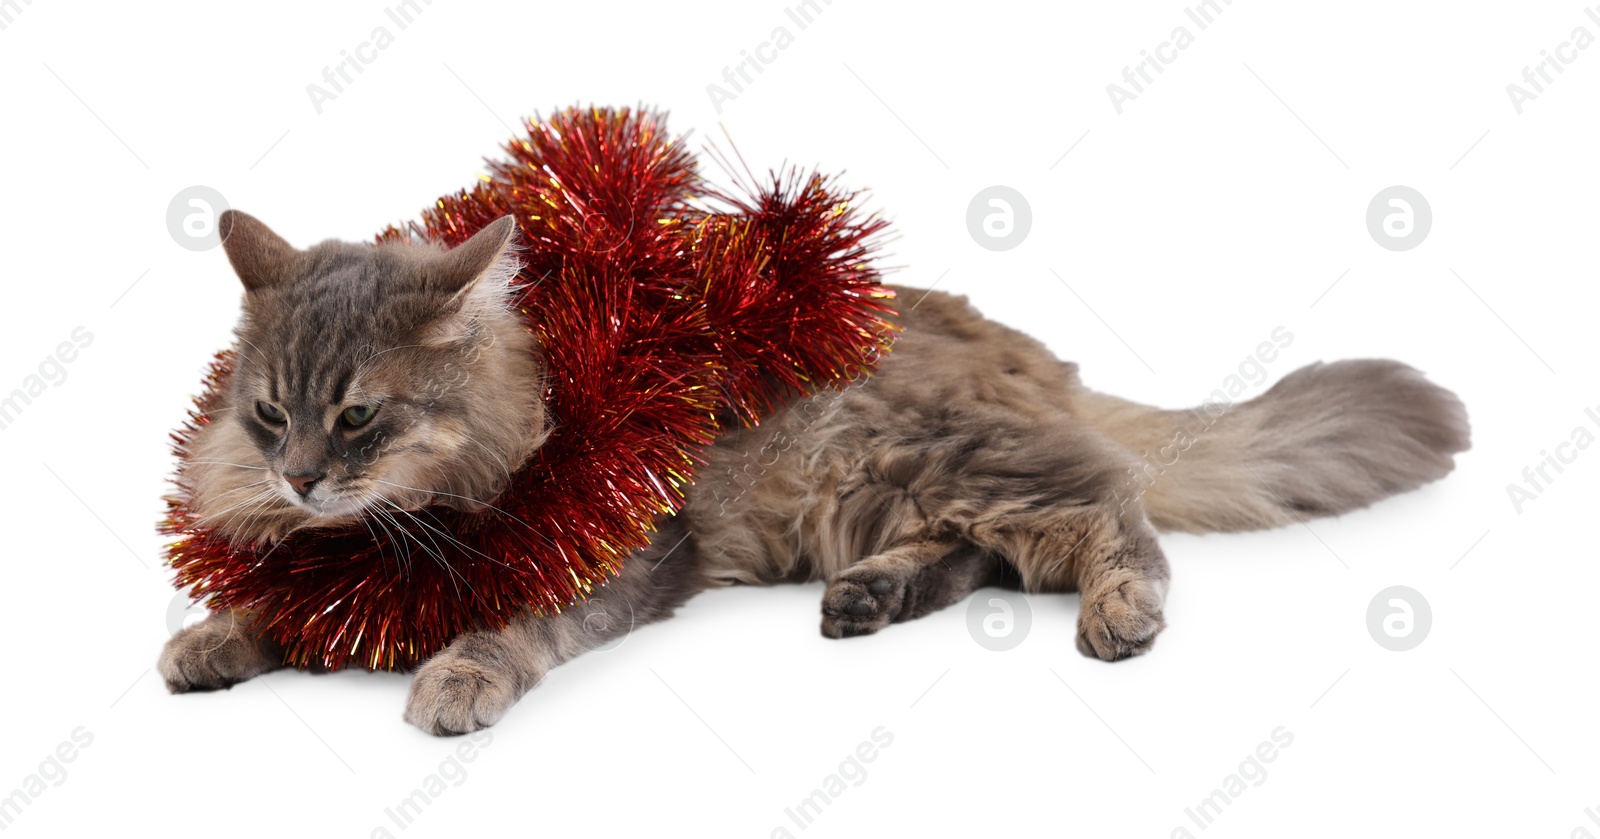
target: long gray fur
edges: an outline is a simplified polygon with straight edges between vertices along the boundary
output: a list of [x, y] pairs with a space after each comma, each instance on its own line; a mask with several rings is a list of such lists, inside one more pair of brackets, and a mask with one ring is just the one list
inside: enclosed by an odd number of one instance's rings
[[[404, 718], [432, 734], [459, 734], [492, 725], [552, 668], [635, 627], [664, 619], [695, 593], [713, 586], [825, 580], [820, 631], [834, 638], [866, 635], [958, 602], [983, 584], [1012, 584], [1034, 592], [1082, 592], [1076, 647], [1086, 655], [1112, 661], [1147, 652], [1162, 629], [1169, 573], [1156, 530], [1245, 530], [1347, 512], [1444, 476], [1470, 441], [1465, 411], [1458, 399], [1397, 361], [1367, 360], [1314, 364], [1291, 373], [1264, 394], [1207, 420], [1171, 466], [1152, 479], [1143, 458], [1195, 424], [1199, 410], [1159, 410], [1091, 391], [1038, 341], [984, 318], [959, 296], [901, 288], [903, 334], [875, 377], [793, 401], [756, 428], [732, 429], [717, 439], [681, 513], [661, 519], [655, 539], [590, 600], [551, 616], [528, 616], [503, 631], [464, 634], [416, 671]], [[447, 253], [426, 245], [368, 247], [330, 243], [297, 252], [252, 218], [232, 213], [227, 253], [248, 289], [239, 352], [250, 361], [235, 386], [238, 407], [268, 397], [286, 402], [313, 432], [356, 393], [434, 391], [429, 419], [399, 425], [378, 459], [350, 459], [336, 429], [300, 440], [343, 480], [346, 504], [295, 497], [282, 476], [297, 467], [286, 439], [243, 429], [248, 419], [214, 422], [196, 448], [223, 466], [196, 465], [188, 477], [241, 538], [280, 538], [298, 528], [335, 524], [385, 504], [408, 512], [429, 503], [485, 504], [549, 433], [539, 389], [543, 355], [502, 304], [515, 247], [507, 224]], [[218, 614], [172, 638], [159, 666], [173, 692], [221, 688], [282, 665], [280, 651], [248, 631], [249, 615]], [[439, 377], [458, 367], [486, 389], [437, 388]]]

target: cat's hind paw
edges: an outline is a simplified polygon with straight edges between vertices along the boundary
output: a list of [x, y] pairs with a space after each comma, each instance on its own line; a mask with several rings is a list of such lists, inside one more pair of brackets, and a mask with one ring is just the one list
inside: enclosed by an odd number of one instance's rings
[[1158, 634], [1166, 625], [1162, 612], [1163, 597], [1158, 585], [1145, 580], [1134, 579], [1084, 595], [1076, 639], [1077, 648], [1083, 655], [1107, 661], [1115, 661], [1143, 654], [1151, 648]]
[[889, 571], [865, 563], [847, 570], [829, 584], [822, 601], [822, 634], [832, 639], [871, 634], [881, 630], [900, 616], [908, 598], [909, 580]]

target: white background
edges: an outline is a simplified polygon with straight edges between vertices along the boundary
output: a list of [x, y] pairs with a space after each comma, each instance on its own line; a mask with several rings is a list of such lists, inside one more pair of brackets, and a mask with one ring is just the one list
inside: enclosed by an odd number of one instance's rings
[[[1589, 20], [1580, 4], [1234, 3], [1201, 32], [1176, 3], [896, 5], [834, 0], [802, 32], [775, 2], [616, 5], [434, 2], [402, 32], [373, 4], [14, 1], [0, 38], [3, 393], [19, 385], [80, 325], [94, 341], [0, 436], [5, 519], [2, 796], [82, 726], [94, 740], [7, 829], [7, 835], [185, 834], [367, 836], [378, 826], [403, 836], [530, 835], [929, 835], [1214, 836], [1568, 836], [1600, 800], [1593, 707], [1596, 559], [1591, 533], [1600, 451], [1585, 451], [1518, 513], [1506, 490], [1581, 425], [1600, 398], [1594, 386], [1596, 117], [1600, 48], [1585, 49], [1519, 116], [1505, 88]], [[471, 181], [520, 117], [575, 103], [659, 105], [697, 147], [726, 128], [751, 166], [816, 165], [867, 189], [898, 230], [892, 280], [968, 294], [987, 314], [1043, 338], [1097, 388], [1174, 408], [1198, 403], [1279, 325], [1295, 335], [1268, 381], [1312, 360], [1383, 356], [1413, 363], [1469, 405], [1475, 444], [1445, 481], [1342, 518], [1253, 535], [1164, 538], [1175, 573], [1166, 632], [1149, 656], [1113, 665], [1082, 658], [1072, 645], [1077, 596], [1031, 597], [1032, 629], [1016, 650], [990, 653], [968, 636], [965, 604], [869, 638], [830, 642], [818, 634], [820, 585], [710, 592], [619, 646], [560, 668], [505, 718], [466, 770], [403, 831], [385, 816], [457, 749], [403, 724], [404, 676], [281, 672], [217, 694], [170, 697], [153, 671], [173, 594], [154, 527], [171, 462], [166, 443], [213, 352], [228, 342], [240, 295], [222, 252], [181, 249], [166, 230], [166, 204], [184, 187], [210, 185], [302, 247], [327, 237], [363, 240]], [[1394, 183], [1420, 189], [1434, 211], [1429, 238], [1405, 253], [1379, 248], [1364, 226], [1368, 200]], [[1432, 633], [1410, 653], [1381, 649], [1364, 625], [1369, 600], [1396, 583], [1418, 589], [1433, 606]], [[1023, 245], [1001, 254], [978, 247], [964, 225], [968, 200], [996, 183], [1025, 195], [1034, 223]], [[805, 831], [784, 816], [881, 725], [894, 741]], [[1294, 741], [1204, 832], [1185, 816], [1281, 725]], [[1105, 88], [1182, 24], [1195, 41], [1119, 116]], [[383, 24], [395, 40], [318, 115], [305, 88]], [[706, 88], [781, 25], [795, 40], [718, 114]]]

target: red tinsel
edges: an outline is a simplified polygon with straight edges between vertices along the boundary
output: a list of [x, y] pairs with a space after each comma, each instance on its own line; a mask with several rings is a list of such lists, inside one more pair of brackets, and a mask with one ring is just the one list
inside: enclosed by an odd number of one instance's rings
[[[417, 522], [296, 532], [281, 543], [239, 546], [195, 524], [188, 487], [179, 481], [161, 530], [175, 538], [167, 550], [177, 583], [213, 609], [246, 609], [295, 666], [405, 668], [422, 661], [465, 630], [502, 627], [522, 610], [559, 611], [611, 577], [630, 553], [648, 544], [655, 517], [678, 510], [702, 449], [727, 422], [757, 423], [774, 403], [870, 372], [893, 338], [884, 316], [892, 296], [868, 262], [886, 222], [856, 212], [855, 198], [816, 173], [772, 174], [770, 184], [736, 196], [705, 185], [681, 140], [666, 135], [663, 116], [646, 110], [570, 109], [528, 127], [474, 188], [440, 199], [409, 232], [388, 228], [377, 240], [400, 240], [419, 232], [455, 247], [502, 214], [515, 214], [524, 235], [521, 310], [549, 360], [548, 404], [557, 429], [487, 512], [465, 513], [438, 506], [418, 512]], [[232, 355], [224, 350], [213, 364], [189, 423], [173, 435], [178, 458], [228, 382]]]

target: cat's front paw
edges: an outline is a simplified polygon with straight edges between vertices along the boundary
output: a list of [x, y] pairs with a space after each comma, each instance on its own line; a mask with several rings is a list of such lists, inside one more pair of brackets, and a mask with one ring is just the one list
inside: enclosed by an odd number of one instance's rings
[[1107, 661], [1114, 661], [1143, 654], [1151, 648], [1157, 635], [1166, 626], [1162, 613], [1163, 594], [1157, 585], [1145, 580], [1135, 579], [1085, 593], [1078, 626], [1076, 644], [1081, 654]]
[[516, 701], [519, 695], [515, 679], [498, 666], [457, 650], [452, 645], [417, 669], [411, 686], [404, 717], [407, 722], [437, 736], [461, 735], [494, 725]]
[[829, 584], [822, 601], [822, 634], [833, 639], [872, 634], [882, 629], [901, 615], [909, 596], [908, 580], [891, 570], [881, 569], [867, 561], [847, 570]]
[[182, 629], [167, 642], [158, 662], [158, 668], [170, 692], [177, 693], [223, 689], [283, 666], [281, 648], [272, 642], [258, 637], [247, 631], [244, 621], [231, 613], [212, 614], [204, 621]]

